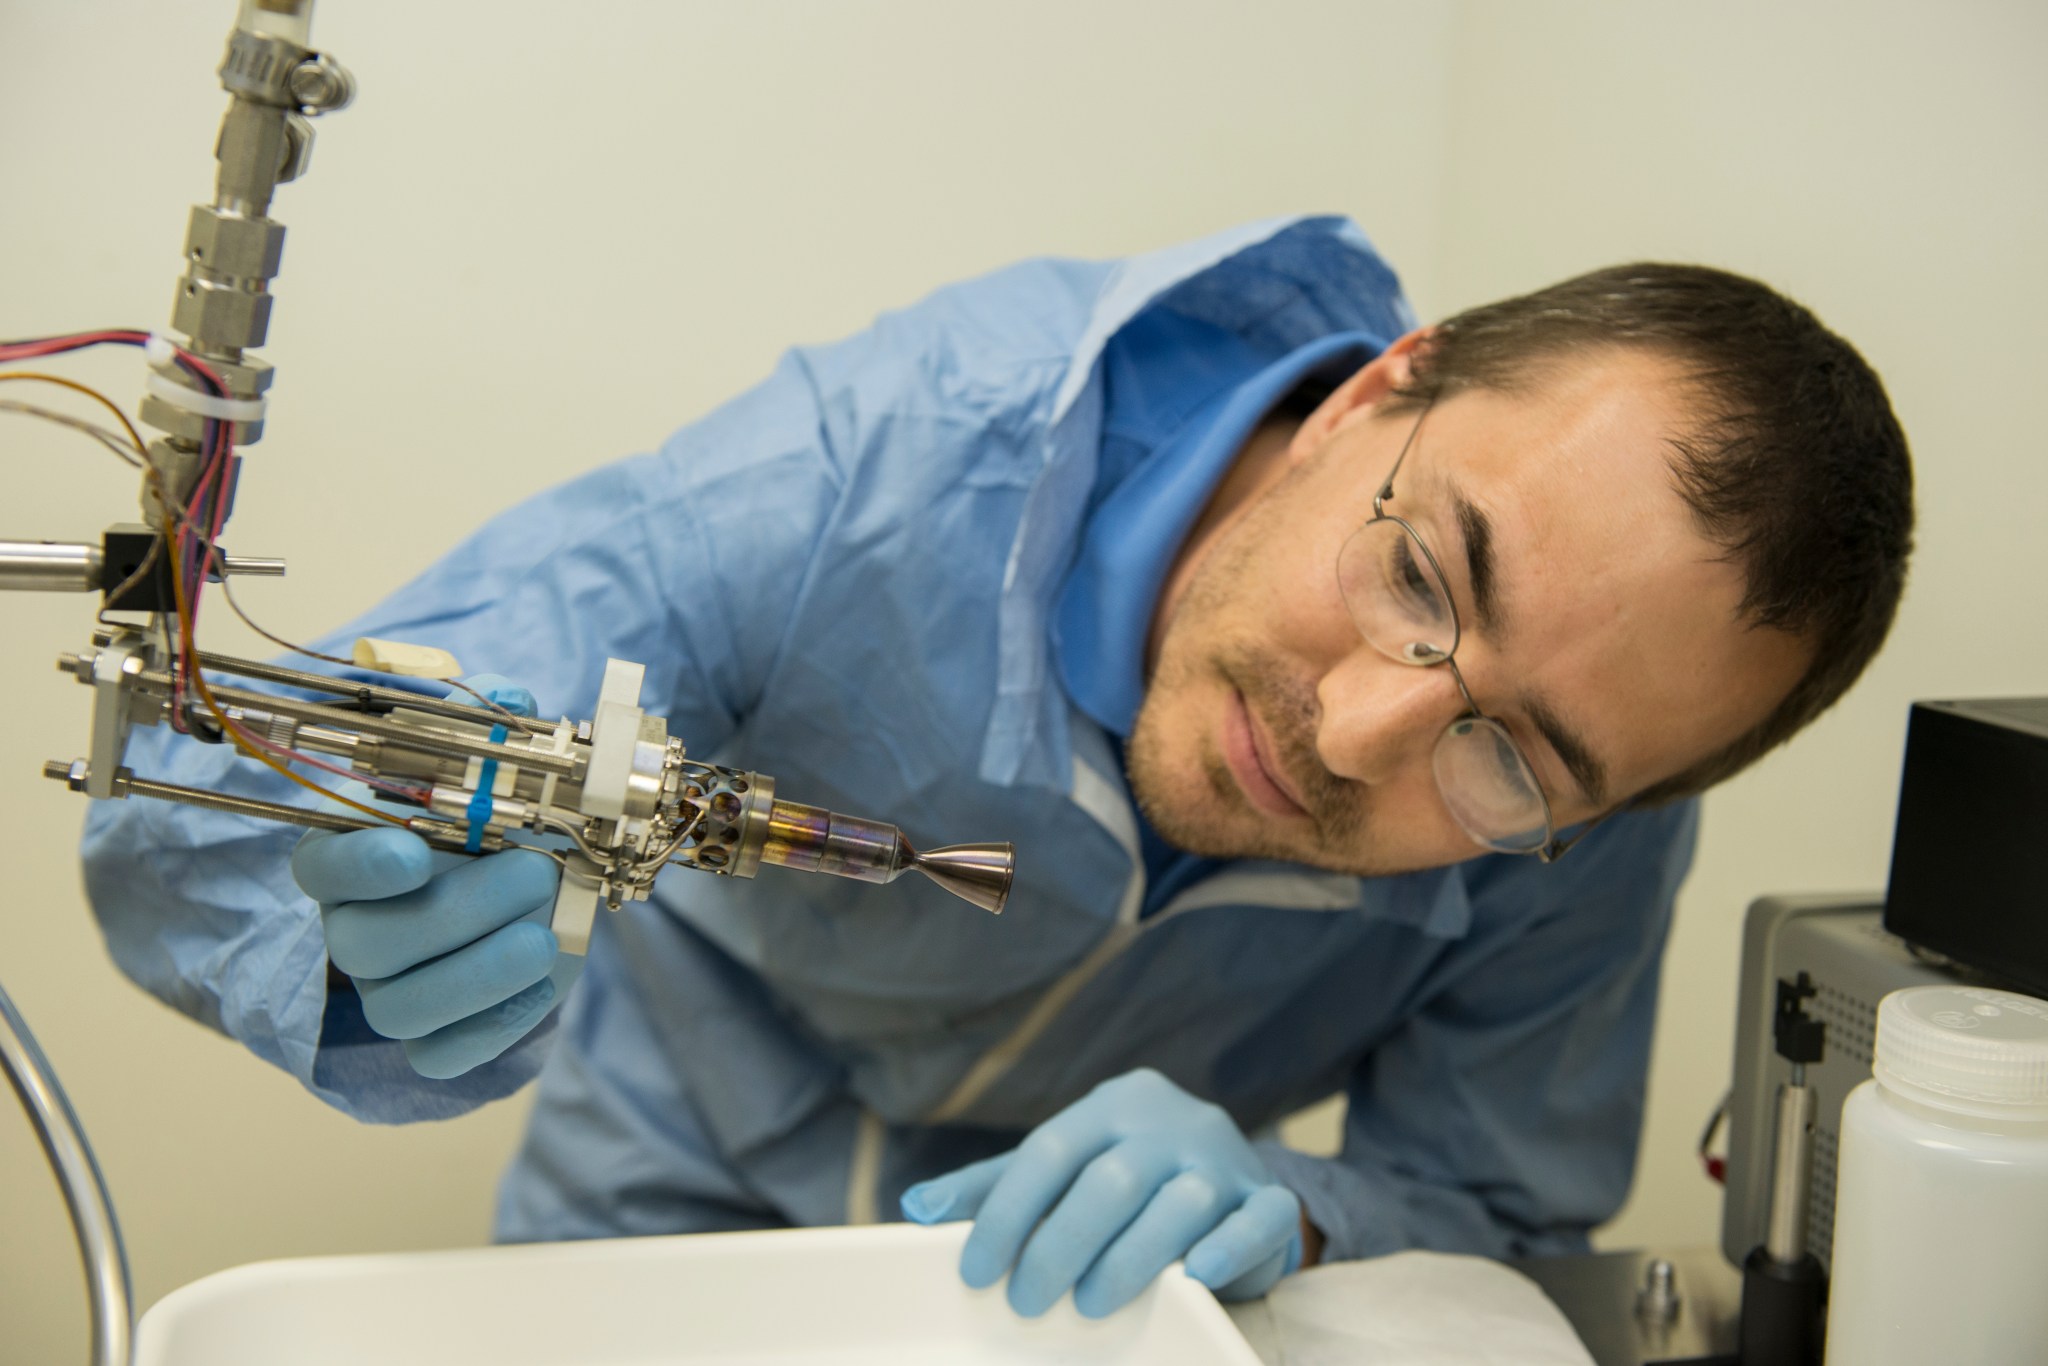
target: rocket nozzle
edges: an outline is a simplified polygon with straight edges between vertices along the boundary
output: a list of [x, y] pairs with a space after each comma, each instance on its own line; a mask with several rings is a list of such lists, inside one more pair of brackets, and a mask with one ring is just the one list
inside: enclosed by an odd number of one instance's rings
[[912, 866], [944, 889], [992, 914], [1001, 914], [1007, 901], [1014, 873], [1014, 845], [1008, 842], [955, 845], [912, 855]]

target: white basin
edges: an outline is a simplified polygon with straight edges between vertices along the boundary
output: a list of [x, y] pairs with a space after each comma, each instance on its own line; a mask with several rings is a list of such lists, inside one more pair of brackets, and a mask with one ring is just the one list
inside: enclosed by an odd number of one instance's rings
[[1067, 1299], [1036, 1321], [1015, 1316], [998, 1288], [976, 1292], [962, 1285], [955, 1268], [966, 1224], [928, 1229], [905, 1225], [705, 1235], [275, 1261], [220, 1272], [173, 1292], [144, 1314], [138, 1332], [137, 1366], [672, 1366], [1192, 1366], [1260, 1366], [1258, 1359], [1208, 1291], [1173, 1267], [1129, 1307], [1103, 1321], [1084, 1320]]

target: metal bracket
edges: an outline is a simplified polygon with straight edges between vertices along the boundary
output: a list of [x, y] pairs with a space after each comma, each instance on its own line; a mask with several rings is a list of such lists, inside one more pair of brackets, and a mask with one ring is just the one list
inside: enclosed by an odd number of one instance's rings
[[125, 630], [116, 633], [94, 656], [91, 667], [94, 702], [89, 758], [84, 791], [91, 797], [106, 799], [117, 797], [116, 782], [131, 724], [127, 686], [131, 679], [151, 666], [152, 649], [140, 632]]

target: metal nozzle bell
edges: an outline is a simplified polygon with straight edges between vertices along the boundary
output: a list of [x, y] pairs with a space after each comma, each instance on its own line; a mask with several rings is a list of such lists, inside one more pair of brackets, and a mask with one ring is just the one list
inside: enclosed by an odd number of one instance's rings
[[927, 852], [912, 852], [912, 866], [947, 891], [993, 914], [1000, 914], [1005, 907], [1013, 878], [1015, 857], [1013, 843], [1002, 842], [953, 845]]

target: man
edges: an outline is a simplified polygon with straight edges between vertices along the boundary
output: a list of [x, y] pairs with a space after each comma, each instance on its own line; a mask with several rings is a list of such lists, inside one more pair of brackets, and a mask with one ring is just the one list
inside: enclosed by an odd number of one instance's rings
[[[1417, 330], [1390, 271], [1345, 222], [1266, 223], [1120, 264], [1035, 262], [948, 290], [840, 345], [795, 351], [769, 380], [643, 458], [596, 472], [507, 513], [346, 632], [433, 642], [532, 691], [549, 713], [589, 714], [606, 655], [646, 662], [649, 700], [699, 757], [761, 769], [799, 799], [895, 820], [918, 841], [1014, 838], [1020, 867], [1010, 912], [994, 921], [929, 890], [767, 874], [757, 884], [669, 875], [652, 902], [603, 919], [577, 989], [531, 913], [553, 899], [552, 864], [514, 853], [449, 867], [399, 831], [316, 837], [137, 801], [100, 806], [87, 832], [88, 882], [117, 957], [142, 983], [289, 1069], [326, 1101], [375, 1122], [448, 1116], [542, 1078], [530, 1134], [500, 1193], [502, 1237], [576, 1237], [860, 1221], [897, 1205], [917, 1219], [975, 1218], [961, 1273], [1036, 1314], [1070, 1291], [1084, 1313], [1111, 1312], [1175, 1258], [1225, 1296], [1257, 1295], [1300, 1264], [1422, 1246], [1502, 1255], [1572, 1249], [1621, 1202], [1633, 1162], [1661, 945], [1695, 836], [1695, 794], [1787, 738], [1842, 693], [1880, 645], [1901, 591], [1912, 513], [1906, 448], [1874, 374], [1807, 313], [1755, 283], [1695, 267], [1625, 267]], [[149, 734], [130, 751], [139, 770], [281, 798], [280, 783], [221, 751]], [[1315, 1159], [1248, 1136], [1334, 1091], [1350, 1097], [1342, 1155]]]

